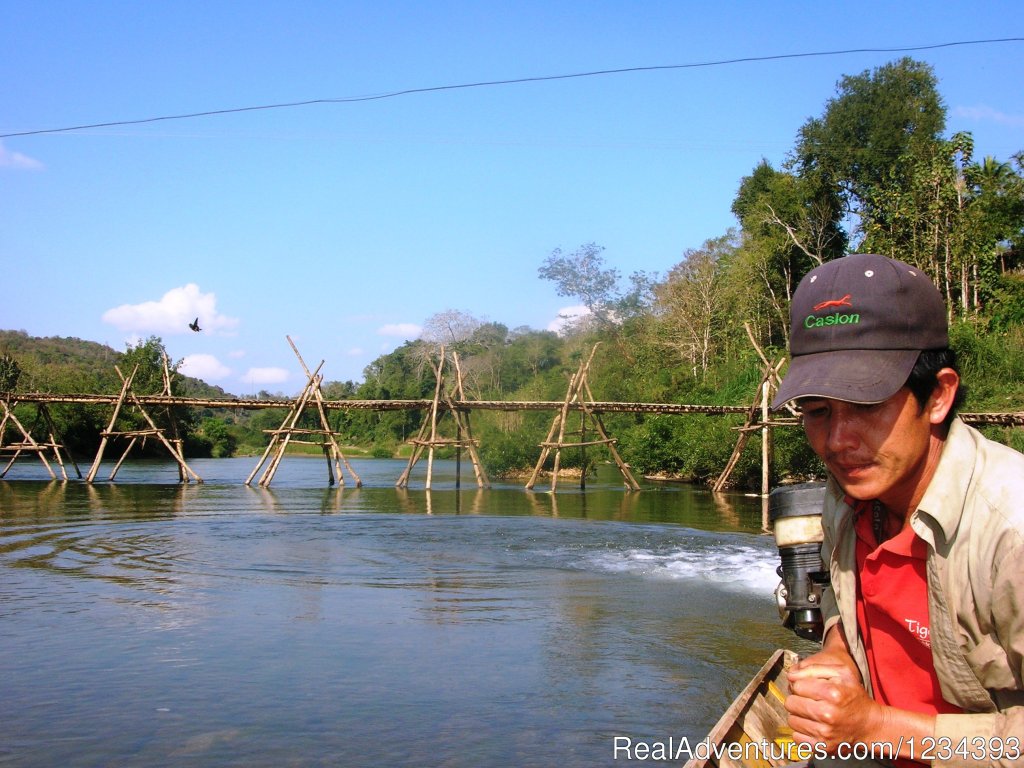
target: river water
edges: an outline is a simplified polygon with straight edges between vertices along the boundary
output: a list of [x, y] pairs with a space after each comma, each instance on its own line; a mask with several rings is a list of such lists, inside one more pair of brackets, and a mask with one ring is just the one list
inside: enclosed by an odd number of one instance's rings
[[19, 463], [0, 484], [0, 766], [466, 766], [605, 766], [630, 764], [615, 740], [698, 742], [773, 649], [809, 650], [780, 625], [773, 600], [777, 554], [772, 539], [761, 533], [761, 501], [738, 495], [718, 496], [680, 484], [625, 492], [613, 468], [605, 467], [583, 492], [564, 481], [556, 494], [529, 491], [509, 482], [481, 492], [471, 480], [455, 490], [453, 462], [435, 462], [434, 491], [424, 491], [422, 473], [414, 473], [408, 491], [393, 487], [404, 461], [353, 460], [365, 486], [327, 487], [324, 461], [288, 457], [268, 489], [245, 487], [253, 459], [191, 461], [204, 484], [179, 484], [173, 463], [126, 463], [113, 483], [49, 482], [39, 464]]

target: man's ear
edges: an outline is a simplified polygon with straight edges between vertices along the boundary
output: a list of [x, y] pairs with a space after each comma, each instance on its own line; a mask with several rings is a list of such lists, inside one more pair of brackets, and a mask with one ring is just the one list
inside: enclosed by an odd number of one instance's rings
[[936, 377], [937, 382], [928, 402], [927, 407], [930, 424], [939, 425], [943, 423], [952, 407], [959, 387], [960, 379], [956, 371], [947, 367], [937, 372]]

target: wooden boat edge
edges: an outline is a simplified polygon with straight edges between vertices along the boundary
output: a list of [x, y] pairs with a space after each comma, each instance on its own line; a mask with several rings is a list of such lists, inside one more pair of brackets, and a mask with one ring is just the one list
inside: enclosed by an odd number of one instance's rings
[[[723, 714], [704, 740], [712, 745], [725, 744], [735, 740], [730, 737], [730, 731], [734, 733], [741, 718], [749, 709], [755, 700], [768, 694], [769, 684], [781, 679], [784, 673], [798, 658], [796, 653], [790, 650], [780, 648], [773, 653], [737, 696]], [[715, 768], [719, 765], [710, 754], [689, 759], [683, 768]], [[765, 761], [759, 761], [756, 765], [766, 766], [771, 764]], [[779, 685], [785, 691], [788, 686]]]

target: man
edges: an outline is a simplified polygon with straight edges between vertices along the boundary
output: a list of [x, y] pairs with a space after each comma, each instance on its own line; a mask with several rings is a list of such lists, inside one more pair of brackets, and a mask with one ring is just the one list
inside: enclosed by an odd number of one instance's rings
[[772, 408], [794, 401], [802, 413], [807, 439], [830, 473], [822, 519], [824, 538], [822, 556], [832, 579], [821, 603], [826, 630], [821, 651], [798, 663], [790, 673], [791, 693], [786, 703], [796, 741], [815, 744], [838, 758], [855, 754], [901, 765], [1024, 765], [1024, 456], [986, 438], [954, 416], [962, 389], [954, 355], [949, 349], [946, 309], [941, 295], [924, 272], [883, 256], [857, 253], [813, 269], [799, 284], [792, 301], [791, 363]]

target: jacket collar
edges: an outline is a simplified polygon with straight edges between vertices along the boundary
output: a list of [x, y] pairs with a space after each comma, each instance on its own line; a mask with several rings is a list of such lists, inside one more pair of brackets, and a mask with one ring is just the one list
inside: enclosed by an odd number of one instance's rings
[[[934, 547], [951, 541], [959, 525], [963, 510], [962, 504], [950, 503], [968, 498], [967, 490], [973, 479], [977, 454], [977, 448], [973, 430], [956, 417], [952, 423], [941, 452], [939, 461], [934, 474], [916, 511], [912, 514], [911, 523], [917, 533]], [[942, 535], [942, 542], [936, 540], [933, 532]]]

